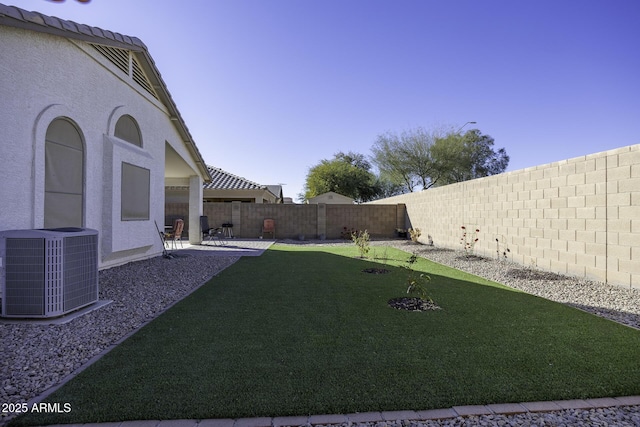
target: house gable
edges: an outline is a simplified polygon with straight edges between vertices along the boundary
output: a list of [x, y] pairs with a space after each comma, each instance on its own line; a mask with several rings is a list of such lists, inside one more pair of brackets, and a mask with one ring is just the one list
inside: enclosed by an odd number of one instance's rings
[[[147, 92], [160, 101], [166, 107], [170, 118], [179, 133], [205, 182], [209, 182], [210, 178], [206, 165], [159, 72], [146, 46], [139, 38], [128, 36], [94, 27], [42, 14], [38, 12], [31, 12], [12, 6], [0, 4], [0, 26], [6, 26], [59, 36], [74, 40], [86, 42], [129, 76]], [[125, 70], [126, 65], [130, 66]]]
[[[4, 202], [0, 207], [0, 230], [41, 228], [57, 217], [56, 226], [76, 225], [99, 230], [101, 268], [159, 255], [163, 249], [153, 222], [163, 225], [166, 177], [185, 182], [189, 193], [189, 219], [196, 222], [202, 213], [202, 185], [211, 179], [204, 162], [144, 45], [137, 39], [0, 4], [0, 100], [0, 121], [7, 124], [0, 135], [0, 157], [7, 162], [0, 170], [0, 188]], [[55, 153], [64, 145], [73, 147], [79, 160], [67, 176], [80, 177], [72, 184], [74, 203], [65, 203], [68, 186], [56, 186], [58, 177], [47, 171], [51, 161], [65, 158]], [[79, 141], [69, 145], [64, 132], [57, 137], [50, 131], [55, 123], [70, 124], [77, 132]], [[73, 205], [73, 213], [64, 211]]]

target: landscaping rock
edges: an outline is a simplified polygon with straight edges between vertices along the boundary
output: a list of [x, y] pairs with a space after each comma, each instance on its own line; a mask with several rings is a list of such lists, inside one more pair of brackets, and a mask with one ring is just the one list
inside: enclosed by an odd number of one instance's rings
[[[159, 257], [99, 271], [99, 300], [113, 300], [111, 304], [76, 318], [68, 323], [49, 325], [25, 322], [17, 323], [0, 323], [0, 376], [3, 380], [0, 389], [0, 403], [25, 403], [61, 381], [69, 374], [76, 371], [92, 358], [147, 322], [156, 317], [168, 307], [183, 298], [212, 277], [237, 261], [240, 257], [211, 257], [195, 256], [170, 259]], [[0, 414], [0, 425], [8, 414]]]

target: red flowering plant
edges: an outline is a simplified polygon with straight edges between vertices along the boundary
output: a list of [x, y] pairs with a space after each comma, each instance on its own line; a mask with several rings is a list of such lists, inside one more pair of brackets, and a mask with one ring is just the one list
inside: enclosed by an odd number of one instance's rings
[[464, 231], [463, 232], [460, 242], [463, 247], [466, 256], [468, 257], [473, 254], [475, 245], [479, 241], [478, 234], [481, 231], [478, 229], [476, 229], [471, 233], [468, 232], [466, 227], [464, 225], [460, 228]]
[[508, 259], [508, 254], [510, 253], [510, 249], [509, 249], [505, 240], [504, 236], [502, 236], [502, 241], [503, 247], [501, 251], [501, 242], [500, 238], [496, 238], [496, 251], [498, 261], [503, 259], [506, 260]]

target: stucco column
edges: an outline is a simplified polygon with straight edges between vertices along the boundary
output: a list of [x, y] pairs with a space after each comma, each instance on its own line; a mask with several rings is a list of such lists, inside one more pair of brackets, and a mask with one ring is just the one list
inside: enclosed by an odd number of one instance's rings
[[202, 232], [200, 228], [200, 217], [203, 213], [203, 181], [200, 176], [191, 176], [189, 179], [189, 244], [199, 244], [202, 240]]
[[242, 228], [241, 215], [241, 201], [232, 201], [232, 219], [231, 221], [234, 227], [234, 236], [237, 237], [241, 236], [244, 237]]

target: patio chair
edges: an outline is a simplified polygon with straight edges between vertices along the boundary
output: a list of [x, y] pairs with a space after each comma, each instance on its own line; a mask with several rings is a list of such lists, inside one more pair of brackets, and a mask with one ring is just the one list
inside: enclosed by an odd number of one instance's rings
[[216, 245], [224, 245], [225, 243], [224, 239], [225, 237], [222, 227], [218, 227], [214, 228], [209, 227], [208, 216], [201, 216], [200, 221], [201, 229], [203, 237], [203, 244], [207, 244], [205, 242], [212, 242]]
[[264, 238], [264, 234], [267, 233], [271, 233], [273, 239], [275, 239], [275, 221], [272, 219], [264, 219], [262, 230], [262, 234], [261, 237]]
[[175, 249], [177, 246], [176, 242], [179, 240], [182, 248], [183, 246], [181, 239], [182, 234], [184, 227], [184, 219], [175, 219], [174, 221], [172, 230], [169, 232], [164, 234], [164, 242], [169, 245]]

